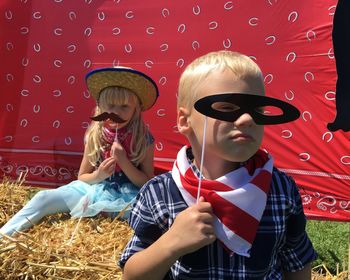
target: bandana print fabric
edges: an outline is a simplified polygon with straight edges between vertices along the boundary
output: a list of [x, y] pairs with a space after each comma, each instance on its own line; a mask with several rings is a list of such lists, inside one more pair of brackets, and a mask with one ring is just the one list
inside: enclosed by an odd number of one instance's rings
[[[103, 137], [108, 146], [108, 150], [107, 148], [103, 153], [103, 160], [104, 160], [110, 157], [110, 149], [115, 139], [116, 133], [118, 133], [117, 138], [120, 144], [122, 145], [126, 152], [128, 157], [130, 157], [130, 149], [131, 135], [130, 130], [129, 130], [125, 128], [118, 129], [117, 131], [108, 129], [107, 127], [103, 127]], [[115, 172], [120, 172], [121, 168], [117, 165], [116, 166]]]
[[[273, 165], [273, 160], [271, 156], [260, 149], [246, 164], [235, 170], [215, 180], [202, 180], [200, 194], [205, 200], [211, 203], [215, 217], [214, 225], [217, 238], [231, 251], [237, 254], [248, 257], [250, 256], [249, 252], [253, 243], [260, 220], [265, 209], [266, 203], [271, 181]], [[189, 206], [195, 204], [197, 195], [199, 179], [194, 173], [187, 159], [186, 150], [190, 147], [184, 146], [179, 152], [172, 170], [172, 176], [184, 199]]]

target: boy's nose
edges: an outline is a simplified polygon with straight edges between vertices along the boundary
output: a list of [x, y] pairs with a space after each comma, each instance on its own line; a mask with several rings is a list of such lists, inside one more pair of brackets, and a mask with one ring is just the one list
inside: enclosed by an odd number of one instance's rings
[[242, 126], [250, 126], [254, 124], [255, 124], [254, 120], [249, 113], [244, 113], [241, 115], [233, 122], [235, 126], [239, 127]]

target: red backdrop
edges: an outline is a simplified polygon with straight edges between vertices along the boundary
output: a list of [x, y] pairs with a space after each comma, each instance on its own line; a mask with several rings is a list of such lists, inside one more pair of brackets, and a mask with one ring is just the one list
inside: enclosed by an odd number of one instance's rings
[[178, 78], [186, 65], [194, 58], [213, 50], [227, 49], [242, 52], [252, 57], [261, 67], [264, 73], [267, 95], [289, 101], [300, 109], [302, 116], [294, 123], [266, 127], [263, 146], [274, 155], [276, 165], [294, 177], [300, 188], [306, 213], [311, 218], [350, 221], [350, 158], [349, 145], [350, 133], [328, 131], [326, 125], [333, 120], [335, 113], [335, 83], [337, 78], [331, 36], [336, 0], [315, 0], [299, 1], [277, 0], [196, 1], [192, 0], [170, 1], [116, 0], [112, 1], [92, 0], [78, 1], [2, 0], [0, 6], [0, 40], [1, 44], [0, 63], [1, 90], [0, 97], [1, 110], [0, 131], [0, 160], [1, 176], [18, 177], [21, 172], [27, 171], [27, 184], [38, 186], [57, 187], [75, 179], [83, 151], [83, 137], [94, 103], [85, 86], [84, 75], [93, 68], [119, 65], [128, 66], [143, 71], [155, 79], [160, 89], [160, 96], [156, 105], [143, 115], [156, 139], [155, 165], [159, 172], [170, 169], [177, 151], [186, 141], [176, 130], [176, 94]]

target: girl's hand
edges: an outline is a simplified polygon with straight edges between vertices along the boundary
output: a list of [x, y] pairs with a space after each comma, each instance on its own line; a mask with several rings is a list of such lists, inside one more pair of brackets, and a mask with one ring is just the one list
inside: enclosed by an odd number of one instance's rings
[[97, 173], [96, 175], [98, 179], [99, 180], [101, 181], [111, 176], [114, 172], [116, 163], [116, 159], [114, 157], [110, 157], [106, 159], [101, 163], [96, 171]]
[[111, 147], [111, 157], [115, 158], [116, 162], [119, 163], [123, 162], [127, 157], [126, 152], [122, 145], [118, 142], [114, 141]]
[[171, 227], [168, 232], [167, 242], [173, 244], [173, 251], [180, 256], [193, 252], [215, 241], [216, 237], [213, 224], [214, 218], [211, 205], [209, 202], [205, 202], [202, 196], [197, 204], [193, 205], [180, 213], [176, 218], [173, 225]]

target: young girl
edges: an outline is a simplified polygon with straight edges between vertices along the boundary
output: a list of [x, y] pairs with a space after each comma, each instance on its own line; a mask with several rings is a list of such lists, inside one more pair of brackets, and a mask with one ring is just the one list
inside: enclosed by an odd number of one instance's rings
[[48, 215], [65, 212], [70, 212], [72, 217], [90, 217], [102, 212], [109, 212], [112, 217], [130, 204], [143, 184], [153, 177], [154, 167], [153, 168], [154, 140], [142, 119], [141, 112], [150, 108], [155, 102], [158, 96], [158, 90], [156, 84], [151, 78], [140, 72], [129, 68], [104, 68], [95, 70], [87, 74], [86, 79], [88, 88], [92, 96], [96, 99], [97, 103], [93, 120], [85, 135], [85, 146], [83, 158], [79, 169], [78, 180], [74, 181], [67, 185], [55, 189], [40, 191], [15, 215], [0, 229], [0, 233], [11, 235], [16, 231], [25, 229], [39, 222], [41, 218]]

